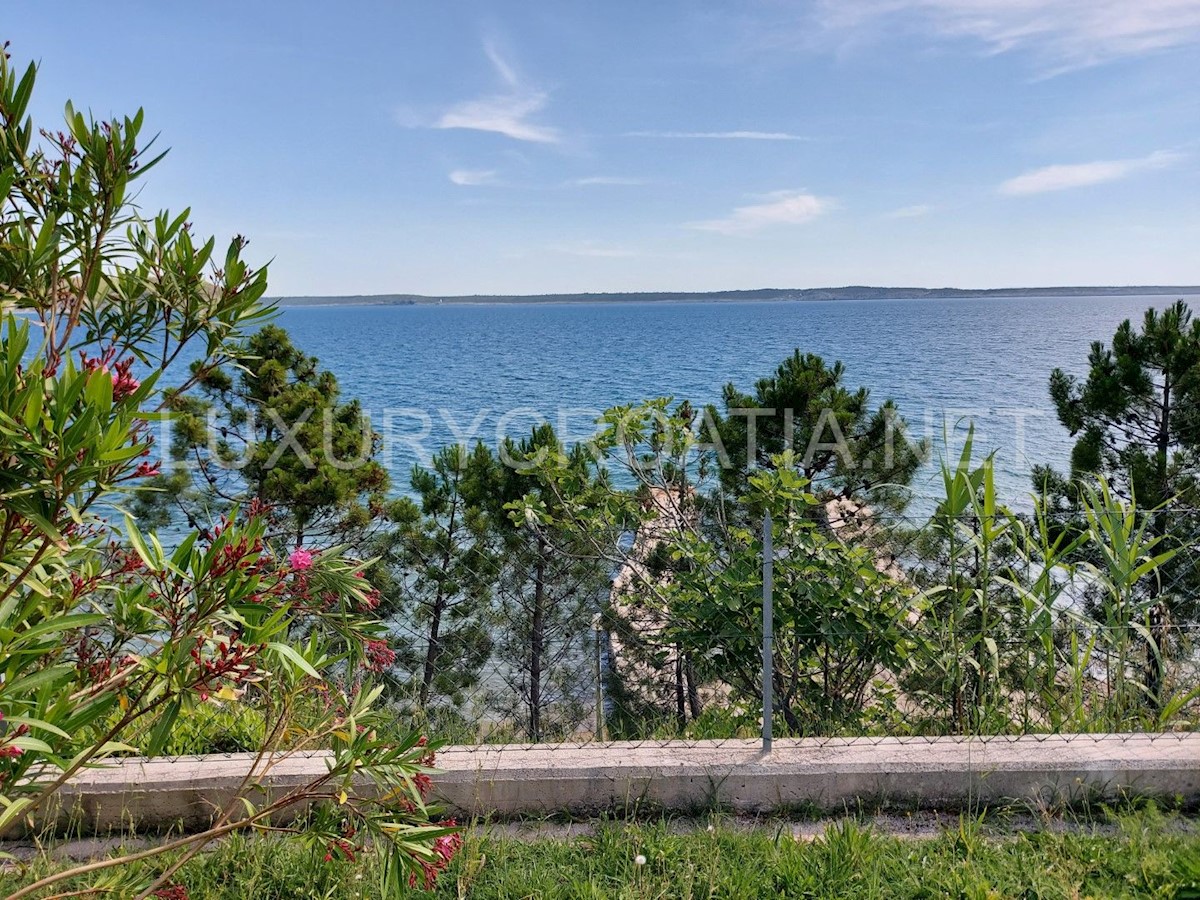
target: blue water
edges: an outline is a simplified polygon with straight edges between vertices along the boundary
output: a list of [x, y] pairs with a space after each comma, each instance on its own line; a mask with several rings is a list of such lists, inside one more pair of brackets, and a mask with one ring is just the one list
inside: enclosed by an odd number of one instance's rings
[[[1065, 468], [1071, 440], [1056, 420], [1047, 395], [1048, 372], [1056, 366], [1082, 374], [1091, 341], [1108, 341], [1119, 322], [1175, 300], [1175, 297], [1052, 297], [1011, 299], [800, 302], [619, 303], [285, 308], [280, 319], [299, 345], [338, 375], [344, 397], [358, 397], [385, 439], [384, 459], [400, 492], [407, 488], [409, 469], [439, 447], [457, 439], [496, 441], [498, 435], [523, 436], [537, 419], [551, 420], [570, 439], [588, 435], [595, 415], [607, 407], [664, 395], [700, 404], [719, 400], [721, 387], [730, 380], [747, 390], [797, 347], [845, 362], [848, 386], [868, 386], [875, 402], [894, 398], [915, 432], [940, 439], [945, 425], [975, 421], [977, 448], [996, 451], [998, 486], [1010, 505], [1026, 507], [1031, 465], [1041, 461]], [[916, 479], [913, 512], [927, 511], [937, 487], [931, 467]]]

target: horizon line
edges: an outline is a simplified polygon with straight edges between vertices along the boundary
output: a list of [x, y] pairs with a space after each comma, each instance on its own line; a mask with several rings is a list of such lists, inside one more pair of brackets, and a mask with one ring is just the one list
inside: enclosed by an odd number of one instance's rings
[[332, 294], [278, 294], [263, 298], [275, 302], [312, 300], [405, 299], [416, 301], [491, 299], [516, 301], [530, 299], [559, 298], [652, 297], [725, 297], [750, 294], [779, 294], [808, 295], [825, 293], [868, 292], [910, 293], [927, 295], [935, 293], [954, 294], [991, 294], [1018, 292], [1034, 295], [1038, 292], [1070, 291], [1075, 293], [1088, 291], [1129, 293], [1143, 292], [1168, 294], [1174, 292], [1200, 295], [1200, 284], [1186, 285], [1133, 284], [1121, 285], [1065, 285], [1013, 286], [981, 288], [868, 285], [852, 285], [793, 288], [766, 287], [699, 290], [642, 290], [509, 293], [433, 294], [396, 292]]

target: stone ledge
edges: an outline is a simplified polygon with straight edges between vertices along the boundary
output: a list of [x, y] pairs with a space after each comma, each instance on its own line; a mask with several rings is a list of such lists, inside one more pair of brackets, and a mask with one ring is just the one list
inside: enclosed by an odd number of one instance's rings
[[[712, 806], [748, 813], [803, 807], [839, 810], [864, 802], [913, 807], [955, 809], [977, 804], [1019, 803], [1054, 804], [1111, 798], [1123, 794], [1200, 800], [1200, 734], [1068, 735], [986, 739], [932, 738], [786, 739], [776, 741], [772, 753], [764, 756], [756, 740], [448, 747], [438, 753], [437, 800], [459, 817], [577, 814], [636, 805], [684, 813]], [[254, 758], [250, 753], [167, 759], [125, 759], [81, 773], [63, 790], [61, 818], [100, 832], [133, 824], [141, 828], [201, 827], [233, 794]], [[264, 785], [269, 794], [300, 784], [325, 771], [325, 754], [295, 755], [279, 761]]]

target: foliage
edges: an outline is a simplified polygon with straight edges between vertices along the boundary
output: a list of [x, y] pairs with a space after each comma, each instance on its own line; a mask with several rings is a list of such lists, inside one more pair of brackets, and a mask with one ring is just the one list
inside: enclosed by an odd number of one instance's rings
[[[871, 682], [903, 667], [909, 650], [909, 621], [913, 591], [877, 567], [869, 547], [847, 544], [819, 524], [812, 513], [820, 504], [785, 453], [750, 477], [745, 504], [770, 515], [773, 535], [773, 697], [789, 735], [835, 733], [859, 727]], [[762, 529], [734, 525], [721, 543], [688, 533], [668, 543], [667, 553], [679, 564], [664, 591], [669, 635], [689, 652], [702, 676], [728, 685], [734, 702], [752, 703], [761, 693], [764, 544]]]
[[744, 493], [746, 479], [754, 468], [768, 466], [785, 450], [792, 450], [795, 465], [817, 492], [831, 491], [847, 498], [864, 498], [899, 510], [908, 503], [905, 489], [928, 453], [925, 441], [909, 442], [906, 422], [890, 399], [872, 411], [868, 389], [851, 390], [844, 385], [845, 370], [840, 360], [829, 365], [818, 355], [801, 353], [798, 348], [773, 374], [756, 382], [750, 395], [729, 384], [724, 388], [722, 412], [710, 408], [707, 415], [715, 425], [719, 450], [729, 457], [721, 472], [721, 483], [734, 496]]
[[[1187, 304], [1182, 299], [1163, 310], [1147, 309], [1139, 330], [1127, 319], [1117, 329], [1108, 347], [1097, 340], [1090, 349], [1087, 375], [1081, 380], [1056, 368], [1050, 376], [1050, 394], [1060, 423], [1076, 438], [1068, 476], [1045, 466], [1034, 467], [1034, 484], [1061, 512], [1077, 514], [1063, 523], [1063, 529], [1082, 528], [1081, 511], [1090, 478], [1102, 477], [1114, 492], [1153, 511], [1150, 528], [1173, 549], [1186, 549], [1175, 540], [1194, 531], [1200, 523], [1195, 510], [1200, 507], [1197, 477], [1200, 446], [1200, 327]], [[1173, 633], [1177, 624], [1194, 622], [1199, 610], [1196, 599], [1200, 576], [1195, 554], [1187, 551], [1165, 566], [1164, 578], [1148, 579], [1131, 587], [1153, 600], [1144, 650], [1146, 701], [1159, 712], [1163, 712], [1167, 657], [1180, 651], [1181, 635]], [[1180, 588], [1159, 596], [1164, 579]]]
[[[295, 803], [317, 802], [312, 819], [296, 826], [310, 843], [340, 847], [376, 844], [387, 861], [381, 873], [389, 891], [446, 865], [437, 843], [451, 831], [430, 822], [424, 799], [431, 756], [417, 735], [382, 742], [375, 729], [389, 721], [368, 678], [384, 647], [358, 563], [329, 551], [278, 553], [266, 538], [268, 510], [256, 502], [235, 510], [203, 534], [193, 531], [169, 551], [121, 509], [142, 481], [157, 472], [150, 423], [161, 419], [165, 398], [155, 388], [189, 352], [199, 356], [176, 393], [187, 391], [222, 366], [247, 364], [245, 333], [268, 318], [265, 271], [248, 267], [239, 237], [218, 257], [213, 240], [194, 241], [184, 212], [143, 221], [131, 200], [137, 180], [154, 165], [139, 142], [143, 114], [108, 122], [91, 121], [67, 106], [66, 132], [38, 132], [26, 115], [37, 69], [18, 73], [4, 57], [0, 63], [0, 301], [6, 311], [0, 354], [0, 762], [0, 832], [44, 819], [63, 784], [78, 770], [115, 753], [163, 751], [176, 722], [202, 703], [255, 703], [265, 714], [264, 737], [242, 791], [214, 815], [212, 827], [136, 854], [50, 876], [11, 895], [25, 897], [63, 879], [86, 874], [121, 896], [149, 897], [202, 847], [221, 835], [262, 826]], [[327, 775], [262, 801], [255, 786], [295, 749], [321, 749], [330, 755]], [[172, 849], [181, 852], [173, 864], [145, 879], [134, 862]], [[320, 691], [327, 698], [321, 715], [303, 720], [293, 715], [301, 699]]]
[[[1196, 685], [1182, 664], [1168, 665], [1153, 632], [1153, 606], [1143, 585], [1158, 578], [1174, 556], [1169, 543], [1145, 530], [1150, 517], [1100, 483], [1083, 493], [1082, 527], [1066, 531], [1051, 503], [1036, 497], [1033, 516], [1018, 516], [996, 497], [992, 459], [973, 462], [973, 431], [957, 464], [943, 464], [944, 498], [926, 525], [899, 529], [859, 504], [855, 527], [848, 527], [844, 502], [822, 503], [788, 454], [749, 474], [741, 498], [714, 489], [705, 446], [688, 404], [659, 400], [608, 411], [589, 450], [611, 467], [620, 465], [634, 489], [601, 488], [578, 498], [582, 478], [555, 456], [544, 457], [535, 472], [553, 496], [553, 505], [531, 497], [511, 505], [540, 528], [568, 532], [618, 573], [604, 622], [608, 631], [610, 731], [623, 737], [694, 733], [720, 710], [727, 733], [740, 732], [759, 705], [761, 671], [762, 516], [770, 511], [775, 545], [774, 696], [784, 734], [991, 733], [1144, 729], [1190, 722], [1195, 713]], [[1150, 663], [1165, 674], [1156, 693]]]
[[[606, 620], [623, 656], [637, 654], [611, 688], [626, 705], [641, 700], [648, 708], [641, 716], [650, 720], [663, 695], [653, 687], [653, 673], [670, 666], [679, 724], [701, 715], [702, 694], [740, 708], [760, 698], [762, 627], [762, 542], [757, 523], [768, 510], [774, 518], [775, 544], [782, 550], [776, 562], [775, 699], [787, 730], [794, 734], [836, 731], [860, 722], [872, 681], [901, 666], [908, 652], [907, 619], [912, 591], [879, 568], [869, 547], [850, 545], [820, 523], [823, 507], [789, 451], [773, 458], [746, 480], [747, 493], [735, 501], [743, 512], [724, 515], [730, 501], [719, 495], [705, 512], [699, 499], [705, 471], [691, 462], [703, 451], [688, 405], [661, 400], [610, 410], [592, 448], [610, 460], [623, 460], [640, 486], [635, 492], [604, 492], [585, 503], [573, 502], [577, 479], [561, 461], [543, 460], [539, 476], [556, 489], [557, 507], [527, 501], [516, 508], [545, 526], [571, 532], [621, 569]], [[614, 533], [635, 528], [633, 541], [613, 540]], [[745, 525], [749, 510], [756, 524]]]
[[[622, 900], [791, 897], [831, 898], [1024, 897], [1193, 897], [1200, 893], [1200, 839], [1191, 820], [1150, 809], [1110, 814], [1097, 823], [1073, 822], [1014, 828], [1005, 815], [947, 821], [930, 836], [888, 834], [886, 817], [881, 828], [854, 818], [808, 825], [765, 821], [751, 827], [714, 816], [706, 829], [704, 821], [604, 822], [566, 838], [486, 833], [471, 836], [431, 896], [446, 898], [618, 898]], [[375, 857], [328, 863], [290, 840], [252, 838], [230, 840], [189, 863], [176, 877], [189, 900], [360, 900], [382, 896], [375, 887]], [[899, 827], [911, 827], [915, 821], [903, 818]]]
[[[583, 538], [571, 528], [562, 527], [560, 488], [568, 489], [573, 507], [586, 510], [607, 492], [607, 485], [582, 445], [567, 451], [550, 425], [537, 425], [526, 440], [506, 441], [492, 470], [494, 521], [498, 524], [501, 564], [496, 585], [497, 615], [500, 625], [496, 648], [498, 656], [511, 662], [503, 676], [505, 691], [494, 699], [505, 718], [514, 722], [520, 733], [534, 742], [550, 736], [569, 737], [586, 718], [592, 699], [591, 620], [599, 614], [609, 588], [609, 571]], [[552, 467], [558, 481], [546, 478]]]
[[1019, 702], [1015, 708], [1008, 687], [1023, 680], [1027, 661], [1024, 651], [1028, 614], [1042, 611], [1034, 599], [1029, 606], [1021, 606], [1007, 576], [1022, 560], [1014, 535], [1019, 520], [997, 498], [994, 481], [994, 461], [990, 455], [977, 467], [972, 467], [974, 428], [970, 429], [956, 467], [943, 460], [941, 468], [944, 495], [922, 533], [923, 564], [914, 571], [914, 580], [926, 586], [922, 594], [920, 622], [923, 639], [918, 645], [919, 662], [905, 676], [905, 688], [948, 720], [950, 730], [956, 733], [987, 733], [1025, 712]]
[[383, 515], [388, 473], [374, 457], [381, 443], [356, 400], [340, 402], [337, 378], [293, 345], [285, 329], [269, 323], [247, 337], [238, 349], [238, 366], [215, 368], [193, 363], [200, 393], [165, 391], [166, 407], [172, 412], [171, 469], [157, 478], [141, 496], [143, 512], [159, 511], [160, 525], [178, 512], [192, 528], [208, 526], [234, 505], [256, 500], [271, 507], [277, 531], [295, 544], [321, 545], [352, 535]]
[[[1197, 454], [1200, 449], [1200, 422], [1197, 418], [1200, 383], [1200, 321], [1194, 320], [1186, 303], [1181, 300], [1161, 312], [1147, 309], [1139, 332], [1128, 319], [1119, 326], [1109, 347], [1095, 341], [1088, 357], [1088, 375], [1081, 381], [1057, 367], [1050, 376], [1050, 393], [1059, 421], [1077, 439], [1072, 453], [1070, 480], [1086, 475], [1103, 475], [1122, 496], [1136, 497], [1148, 507], [1156, 507], [1185, 494], [1195, 502]], [[1044, 466], [1034, 470], [1034, 486], [1072, 494], [1070, 481]]]
[[395, 527], [380, 535], [373, 549], [381, 557], [376, 572], [383, 599], [382, 612], [405, 625], [394, 671], [407, 690], [417, 709], [429, 716], [431, 703], [444, 716], [466, 705], [465, 693], [478, 686], [482, 669], [491, 656], [490, 601], [499, 563], [495, 520], [489, 509], [495, 459], [482, 443], [473, 452], [456, 443], [434, 454], [429, 470], [415, 465], [410, 481], [416, 498], [404, 498], [391, 505], [389, 515]]
[[1104, 480], [1081, 489], [1082, 529], [1064, 530], [1051, 500], [1036, 496], [1033, 516], [1021, 517], [999, 503], [995, 491], [991, 456], [973, 468], [970, 435], [956, 466], [942, 466], [946, 495], [932, 517], [925, 535], [940, 552], [931, 555], [926, 543], [925, 565], [912, 573], [923, 584], [913, 666], [902, 682], [908, 695], [918, 701], [923, 729], [938, 730], [938, 721], [957, 733], [1002, 733], [1017, 728], [1030, 731], [1119, 731], [1163, 728], [1195, 700], [1195, 688], [1177, 683], [1162, 685], [1154, 703], [1149, 673], [1160, 668], [1163, 656], [1151, 630], [1156, 599], [1141, 588], [1146, 580], [1156, 580], [1175, 554], [1161, 537], [1150, 534], [1152, 518], [1115, 494]]

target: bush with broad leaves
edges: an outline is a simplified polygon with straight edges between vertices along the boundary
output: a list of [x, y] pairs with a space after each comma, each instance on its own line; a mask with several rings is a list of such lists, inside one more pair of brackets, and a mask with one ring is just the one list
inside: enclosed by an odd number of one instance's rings
[[[385, 894], [428, 881], [445, 866], [458, 841], [451, 825], [436, 822], [426, 806], [432, 750], [419, 735], [396, 736], [370, 678], [391, 654], [360, 564], [336, 550], [279, 552], [265, 539], [266, 510], [256, 504], [164, 546], [122, 509], [158, 467], [153, 425], [165, 416], [160, 381], [186, 392], [215, 367], [239, 364], [247, 333], [273, 315], [264, 299], [267, 272], [249, 267], [240, 236], [220, 255], [214, 241], [194, 238], [187, 211], [144, 219], [133, 201], [138, 181], [158, 162], [141, 139], [142, 115], [97, 122], [67, 106], [63, 131], [38, 130], [26, 114], [37, 69], [18, 70], [5, 55], [0, 67], [0, 330], [0, 833], [54, 819], [60, 787], [83, 768], [120, 754], [154, 755], [167, 746], [173, 729], [204, 705], [253, 707], [262, 717], [262, 741], [239, 796], [214, 814], [210, 827], [141, 852], [59, 872], [17, 891], [14, 898], [41, 893], [60, 880], [86, 875], [107, 892], [141, 898], [178, 890], [172, 879], [179, 866], [217, 836], [269, 826], [295, 831], [334, 863], [368, 847], [384, 855]], [[303, 751], [323, 754], [328, 771], [303, 786], [272, 794], [256, 790], [281, 759]], [[171, 850], [170, 865], [147, 866], [145, 859]]]

